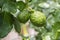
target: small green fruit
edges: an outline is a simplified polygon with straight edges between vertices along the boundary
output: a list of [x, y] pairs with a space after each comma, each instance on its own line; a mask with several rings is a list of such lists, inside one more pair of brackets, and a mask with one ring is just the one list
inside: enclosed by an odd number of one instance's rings
[[25, 23], [29, 20], [30, 16], [30, 15], [27, 10], [25, 10], [19, 14], [17, 18], [18, 18], [18, 19], [21, 23]]
[[40, 27], [38, 26], [43, 26], [46, 22], [46, 17], [43, 13], [38, 11], [34, 11], [34, 13], [32, 13], [30, 17], [30, 22], [31, 20], [32, 24], [35, 24], [33, 25]]

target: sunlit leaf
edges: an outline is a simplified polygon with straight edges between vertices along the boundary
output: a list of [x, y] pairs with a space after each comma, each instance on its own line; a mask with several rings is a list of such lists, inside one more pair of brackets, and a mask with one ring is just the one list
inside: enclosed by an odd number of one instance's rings
[[60, 31], [58, 31], [56, 35], [56, 40], [60, 40]]

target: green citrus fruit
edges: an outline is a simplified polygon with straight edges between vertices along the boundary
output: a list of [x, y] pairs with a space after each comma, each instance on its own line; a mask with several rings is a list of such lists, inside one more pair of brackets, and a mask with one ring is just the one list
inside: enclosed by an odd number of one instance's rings
[[25, 10], [18, 15], [18, 19], [21, 23], [25, 23], [29, 20], [30, 16], [30, 15], [27, 10]]
[[35, 24], [33, 25], [40, 27], [38, 26], [43, 26], [46, 22], [46, 17], [42, 12], [38, 11], [35, 11], [31, 14], [30, 18], [30, 22], [31, 20], [32, 24]]

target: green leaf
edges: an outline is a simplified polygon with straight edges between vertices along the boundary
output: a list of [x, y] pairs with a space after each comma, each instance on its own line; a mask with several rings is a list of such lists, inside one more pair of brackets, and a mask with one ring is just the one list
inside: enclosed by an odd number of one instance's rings
[[39, 33], [36, 37], [35, 36], [36, 40], [42, 40], [41, 33], [39, 31]]
[[56, 40], [60, 40], [60, 32], [57, 32], [56, 36]]
[[54, 2], [58, 2], [60, 5], [60, 0], [53, 0]]
[[49, 15], [47, 19], [46, 27], [45, 27], [48, 32], [51, 32], [52, 30], [52, 26], [55, 22], [54, 17], [51, 15]]
[[41, 2], [46, 2], [48, 0], [38, 0]]
[[0, 0], [0, 8], [2, 8], [3, 4], [7, 2], [16, 2], [16, 0]]
[[53, 16], [56, 22], [58, 22], [59, 21], [60, 23], [60, 10], [58, 9], [54, 11], [56, 12], [53, 13]]
[[39, 27], [41, 28], [37, 28], [38, 35], [37, 33], [36, 38], [36, 40], [42, 40], [42, 35], [46, 35], [46, 31], [47, 32], [45, 28], [43, 27]]
[[42, 40], [52, 40], [51, 37], [51, 33], [46, 33], [46, 34], [42, 36]]
[[10, 2], [16, 2], [16, 0], [0, 0], [0, 9], [2, 7], [4, 3], [12, 1]]
[[30, 2], [33, 0], [28, 0]]
[[44, 2], [45, 3], [41, 3], [40, 2], [39, 7], [44, 8], [46, 9], [50, 7], [50, 5], [48, 3]]
[[12, 21], [12, 15], [10, 13], [6, 13], [4, 12], [0, 14], [0, 38], [2, 38], [8, 35], [8, 34], [11, 30], [13, 28]]
[[17, 3], [17, 7], [21, 12], [25, 7], [26, 9], [26, 3], [22, 2], [24, 1], [20, 1], [18, 2]]
[[0, 9], [6, 1], [7, 0], [0, 0]]
[[53, 26], [52, 26], [54, 30], [59, 30], [60, 28], [60, 22], [56, 22], [56, 24], [55, 22]]
[[3, 11], [9, 12], [16, 13], [17, 9], [16, 4], [13, 2], [8, 2], [4, 4], [2, 8], [2, 12]]
[[20, 33], [21, 31], [21, 26], [19, 21], [15, 18], [14, 19], [14, 27], [16, 31], [16, 32]]
[[16, 0], [10, 0], [8, 1], [15, 2], [16, 2]]

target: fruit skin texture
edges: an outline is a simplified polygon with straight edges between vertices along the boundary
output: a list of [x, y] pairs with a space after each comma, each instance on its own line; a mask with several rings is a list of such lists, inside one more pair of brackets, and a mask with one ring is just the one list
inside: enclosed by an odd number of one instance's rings
[[18, 16], [18, 20], [22, 23], [26, 23], [29, 19], [30, 17], [30, 13], [29, 15], [28, 11], [24, 10], [26, 11], [21, 12]]
[[46, 17], [42, 12], [38, 11], [35, 11], [31, 14], [30, 19], [31, 23], [34, 25], [39, 27], [44, 25], [46, 22]]

